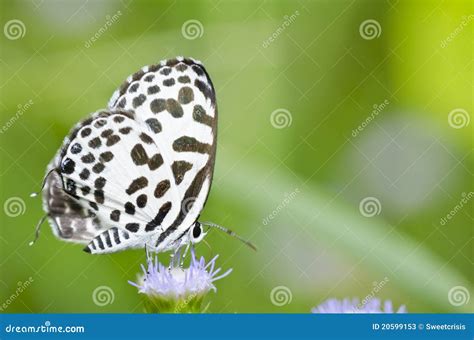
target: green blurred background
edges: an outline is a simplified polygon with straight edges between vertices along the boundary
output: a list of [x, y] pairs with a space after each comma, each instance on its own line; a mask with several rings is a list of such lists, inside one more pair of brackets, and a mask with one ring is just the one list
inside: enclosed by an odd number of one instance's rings
[[[382, 281], [386, 282], [375, 296], [407, 306], [409, 312], [473, 312], [473, 170], [473, 102], [473, 1], [39, 1], [1, 1], [0, 108], [0, 204], [0, 300], [4, 312], [142, 312], [136, 289], [126, 282], [135, 279], [145, 255], [140, 250], [95, 257], [82, 252], [81, 246], [57, 241], [46, 223], [35, 247], [29, 247], [35, 224], [43, 214], [40, 200], [28, 196], [39, 188], [47, 165], [72, 125], [92, 112], [105, 107], [112, 93], [127, 76], [141, 67], [179, 54], [202, 60], [214, 81], [220, 113], [217, 160], [214, 183], [202, 218], [230, 227], [259, 245], [257, 254], [234, 240], [216, 232], [207, 235], [212, 251], [202, 244], [196, 248], [199, 255], [220, 254], [219, 266], [235, 269], [230, 276], [217, 283], [218, 292], [210, 295], [210, 312], [306, 312], [329, 297], [365, 297]], [[91, 295], [98, 286], [107, 286], [113, 291], [114, 299], [104, 306], [95, 304]], [[375, 211], [363, 210], [368, 197], [375, 203]], [[16, 295], [17, 291], [31, 276], [31, 283]], [[8, 30], [8, 23], [17, 25], [20, 31]], [[440, 221], [454, 210], [450, 220]], [[159, 255], [166, 263], [169, 254]], [[194, 23], [197, 32], [186, 26]], [[354, 132], [366, 119], [363, 129]], [[372, 26], [364, 30], [366, 19]]]

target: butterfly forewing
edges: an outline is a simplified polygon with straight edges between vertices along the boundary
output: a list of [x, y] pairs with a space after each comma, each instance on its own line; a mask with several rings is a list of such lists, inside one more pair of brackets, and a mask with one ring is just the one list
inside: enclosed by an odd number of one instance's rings
[[173, 243], [186, 231], [197, 218], [205, 203], [210, 189], [215, 159], [217, 124], [217, 110], [213, 85], [205, 69], [199, 62], [184, 58], [176, 58], [143, 68], [129, 77], [115, 93], [109, 103], [109, 107], [115, 109], [134, 110], [137, 120], [148, 129], [150, 135], [160, 147], [164, 163], [172, 172], [171, 186], [177, 193], [178, 197], [171, 204], [180, 208], [175, 211], [173, 222], [162, 224], [163, 233], [159, 235], [156, 244], [164, 248]]

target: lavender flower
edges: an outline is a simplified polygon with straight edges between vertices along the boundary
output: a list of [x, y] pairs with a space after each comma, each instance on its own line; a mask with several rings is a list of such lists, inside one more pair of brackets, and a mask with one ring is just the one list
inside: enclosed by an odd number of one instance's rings
[[[383, 304], [383, 309], [382, 306], [382, 302], [380, 299], [376, 298], [371, 299], [364, 304], [361, 304], [357, 298], [351, 299], [346, 298], [342, 300], [334, 299], [329, 299], [324, 302], [318, 306], [312, 309], [312, 313], [394, 313], [392, 303], [390, 300], [386, 300]], [[406, 307], [403, 305], [399, 307], [396, 313], [406, 313]]]
[[[159, 262], [157, 257], [148, 260], [148, 268], [142, 265], [143, 275], [137, 283], [129, 281], [130, 284], [138, 288], [140, 294], [146, 294], [145, 305], [145, 309], [149, 312], [171, 313], [203, 312], [202, 305], [204, 296], [211, 290], [217, 291], [214, 282], [229, 275], [233, 269], [228, 269], [225, 273], [218, 275], [222, 268], [215, 268], [216, 262], [218, 255], [216, 256], [206, 264], [204, 257], [197, 260], [194, 251], [191, 249], [191, 259], [190, 266], [186, 268], [173, 267], [169, 269]], [[181, 263], [180, 258], [176, 263]]]

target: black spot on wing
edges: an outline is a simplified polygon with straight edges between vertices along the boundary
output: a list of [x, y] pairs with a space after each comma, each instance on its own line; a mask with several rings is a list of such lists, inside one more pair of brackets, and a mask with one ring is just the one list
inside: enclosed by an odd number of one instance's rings
[[157, 198], [160, 198], [169, 190], [170, 186], [170, 181], [168, 180], [164, 180], [160, 182], [159, 182], [156, 187], [154, 192], [154, 196]]
[[125, 135], [126, 135], [133, 129], [130, 127], [122, 127], [124, 128], [120, 128], [119, 131], [121, 133]]
[[97, 203], [102, 204], [104, 203], [104, 194], [103, 190], [95, 190], [94, 194], [94, 198]]
[[206, 99], [211, 99], [212, 102], [215, 102], [215, 99], [213, 91], [207, 85], [207, 84], [202, 81], [198, 79], [196, 79], [194, 83], [195, 86], [199, 89]]
[[75, 168], [75, 163], [72, 159], [68, 158], [67, 158], [63, 160], [61, 164], [61, 172], [67, 174], [71, 174], [74, 172]]
[[143, 142], [147, 144], [151, 144], [153, 143], [153, 139], [147, 134], [142, 132], [139, 137], [140, 137], [140, 138]]
[[137, 144], [132, 148], [131, 153], [131, 157], [135, 165], [143, 165], [147, 163], [148, 161], [148, 157], [145, 150], [141, 144]]
[[183, 110], [179, 102], [174, 99], [170, 98], [166, 100], [166, 108], [167, 110], [173, 117], [178, 118], [182, 117], [183, 115]]
[[92, 171], [97, 174], [98, 174], [102, 172], [105, 168], [104, 164], [100, 163], [97, 163], [93, 166]]
[[150, 118], [145, 121], [150, 128], [154, 133], [158, 133], [162, 131], [162, 127], [161, 124], [157, 119], [154, 118]]
[[174, 85], [175, 84], [175, 80], [172, 78], [167, 78], [169, 79], [165, 79], [163, 82], [163, 85], [169, 87]]
[[200, 65], [196, 65], [196, 64], [192, 66], [192, 68], [198, 76], [200, 76], [204, 75], [204, 71]]
[[154, 99], [150, 104], [150, 110], [154, 113], [158, 113], [164, 111], [166, 108], [166, 101], [163, 99]]
[[119, 102], [117, 106], [119, 108], [125, 108], [127, 102], [125, 97], [123, 97]]
[[127, 214], [134, 215], [135, 213], [135, 207], [133, 203], [129, 202], [127, 202], [126, 204], [125, 202], [124, 209], [125, 207], [125, 211]]
[[112, 135], [108, 137], [106, 143], [107, 146], [112, 146], [119, 142], [120, 140], [120, 136], [118, 135]]
[[89, 194], [91, 189], [90, 188], [89, 186], [83, 186], [82, 188], [81, 186], [81, 191], [83, 196], [85, 196]]
[[89, 146], [90, 147], [95, 149], [96, 148], [100, 147], [102, 143], [101, 142], [100, 138], [98, 137], [94, 137], [96, 138], [91, 139], [88, 144]]
[[103, 177], [99, 177], [95, 180], [94, 185], [96, 189], [100, 189], [104, 188], [104, 187], [106, 183], [106, 179]]
[[152, 82], [155, 77], [155, 75], [153, 74], [148, 74], [144, 79], [144, 81], [148, 82]]
[[194, 106], [193, 111], [193, 118], [195, 121], [209, 126], [212, 127], [213, 122], [213, 118], [207, 114], [205, 110], [201, 105], [198, 104]]
[[195, 152], [203, 154], [208, 153], [210, 153], [211, 147], [211, 145], [204, 143], [200, 142], [196, 139], [194, 137], [186, 136], [182, 136], [174, 141], [172, 147], [173, 145], [173, 150], [177, 152]]
[[146, 206], [147, 202], [147, 196], [146, 194], [142, 194], [138, 196], [136, 200], [136, 205], [140, 208], [144, 208]]
[[120, 211], [118, 210], [113, 210], [110, 214], [110, 219], [115, 222], [119, 222], [120, 218]]
[[156, 227], [160, 226], [166, 216], [170, 210], [172, 206], [171, 202], [165, 202], [160, 208], [157, 214], [154, 219], [147, 224], [145, 228], [145, 231], [153, 231]]
[[176, 184], [180, 184], [184, 178], [185, 173], [191, 169], [192, 168], [192, 164], [186, 161], [174, 161], [172, 165], [172, 170]]
[[81, 137], [83, 137], [83, 138], [88, 136], [90, 135], [92, 131], [91, 128], [87, 127], [86, 127], [82, 129], [80, 135], [81, 133]]
[[171, 72], [171, 68], [169, 67], [165, 67], [161, 69], [160, 72], [161, 74], [166, 76], [170, 74]]
[[180, 63], [175, 67], [176, 69], [177, 70], [181, 72], [183, 72], [188, 68], [186, 64], [182, 63]]
[[127, 189], [126, 188], [126, 193], [129, 195], [131, 195], [140, 190], [144, 188], [148, 185], [148, 181], [147, 178], [142, 176], [132, 181]]
[[99, 157], [100, 160], [106, 162], [108, 162], [112, 160], [114, 156], [112, 152], [108, 151], [101, 153]]
[[135, 232], [134, 233], [138, 231], [139, 229], [139, 224], [137, 223], [127, 223], [125, 226], [125, 228], [131, 232]]
[[112, 135], [113, 134], [113, 130], [111, 129], [107, 129], [105, 130], [101, 133], [101, 137], [106, 138]]
[[160, 90], [159, 86], [155, 85], [153, 86], [148, 87], [147, 92], [150, 95], [158, 93]]
[[88, 153], [88, 154], [81, 157], [82, 162], [86, 163], [90, 164], [88, 163], [93, 163], [95, 160], [95, 158], [93, 154], [92, 153]]
[[99, 128], [100, 128], [106, 125], [107, 121], [104, 119], [99, 119], [95, 121], [94, 126], [94, 127]]
[[133, 107], [136, 108], [140, 106], [145, 102], [146, 98], [146, 96], [142, 94], [140, 94], [140, 95], [134, 98], [132, 102]]
[[178, 78], [178, 82], [184, 84], [189, 83], [191, 82], [189, 77], [187, 76], [179, 76]]
[[128, 91], [129, 93], [133, 93], [137, 92], [137, 91], [139, 87], [139, 83], [137, 82], [133, 83], [128, 89]]
[[179, 61], [175, 58], [170, 58], [172, 59], [168, 59], [166, 62], [166, 66], [173, 67], [179, 63]]
[[178, 95], [178, 99], [179, 103], [183, 104], [187, 104], [194, 100], [194, 94], [192, 89], [188, 86], [183, 86], [179, 91]]
[[81, 152], [82, 151], [82, 147], [81, 144], [77, 143], [74, 143], [71, 147], [70, 151], [71, 151], [72, 154], [77, 154]]
[[117, 116], [114, 116], [113, 120], [115, 121], [113, 122], [119, 123], [123, 122], [125, 119], [124, 117], [120, 115], [115, 115]]
[[162, 154], [156, 154], [151, 158], [149, 159], [148, 164], [150, 170], [155, 170], [160, 167], [163, 163], [163, 159], [161, 155]]

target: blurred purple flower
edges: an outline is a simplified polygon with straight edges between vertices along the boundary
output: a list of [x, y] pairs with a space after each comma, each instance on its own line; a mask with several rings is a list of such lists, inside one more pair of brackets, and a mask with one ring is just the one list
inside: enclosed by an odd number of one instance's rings
[[[382, 300], [375, 298], [371, 299], [364, 304], [360, 303], [358, 298], [351, 299], [347, 298], [342, 300], [334, 299], [329, 299], [324, 302], [310, 311], [313, 313], [394, 313], [392, 302], [390, 300], [386, 300], [382, 305]], [[406, 313], [406, 307], [402, 304], [395, 313]]]

